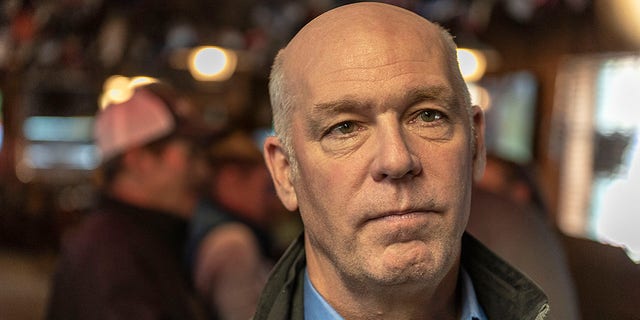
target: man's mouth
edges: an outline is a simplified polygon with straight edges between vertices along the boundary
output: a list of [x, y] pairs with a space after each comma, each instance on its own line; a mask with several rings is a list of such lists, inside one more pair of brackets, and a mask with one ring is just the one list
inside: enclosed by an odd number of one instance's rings
[[410, 209], [394, 211], [385, 211], [371, 215], [365, 222], [379, 222], [386, 221], [391, 222], [396, 221], [400, 222], [406, 220], [410, 220], [414, 219], [423, 218], [429, 215], [438, 213], [438, 211], [430, 208], [429, 209], [415, 208]]

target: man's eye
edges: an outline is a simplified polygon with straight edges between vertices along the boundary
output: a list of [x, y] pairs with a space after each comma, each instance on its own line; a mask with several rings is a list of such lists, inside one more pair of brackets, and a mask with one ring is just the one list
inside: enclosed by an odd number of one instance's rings
[[424, 110], [420, 112], [420, 119], [425, 122], [433, 122], [442, 119], [444, 115], [440, 112], [436, 110]]
[[356, 124], [352, 122], [348, 121], [337, 124], [336, 126], [335, 126], [331, 128], [330, 133], [339, 134], [349, 134], [355, 131], [356, 127]]

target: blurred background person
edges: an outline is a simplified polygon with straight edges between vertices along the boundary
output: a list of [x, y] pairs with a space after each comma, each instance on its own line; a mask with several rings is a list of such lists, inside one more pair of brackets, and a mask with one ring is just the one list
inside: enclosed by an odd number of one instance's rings
[[188, 257], [196, 289], [218, 319], [249, 319], [255, 311], [257, 300], [266, 280], [269, 271], [278, 254], [271, 239], [271, 225], [274, 221], [274, 213], [282, 211], [261, 153], [252, 137], [238, 129], [215, 143], [208, 149], [207, 156], [211, 172], [210, 178], [203, 190], [205, 194], [196, 211], [191, 223], [190, 239]]
[[487, 154], [485, 174], [477, 182], [472, 194], [471, 211], [467, 230], [495, 252], [527, 275], [539, 285], [548, 296], [550, 307], [549, 319], [580, 319], [576, 292], [563, 247], [556, 230], [548, 221], [541, 201], [537, 196], [537, 192], [524, 168], [515, 163], [491, 154]]
[[549, 297], [552, 319], [574, 319], [577, 315], [582, 319], [637, 319], [637, 304], [640, 299], [640, 266], [632, 261], [622, 248], [583, 238], [567, 235], [557, 228], [547, 210], [547, 206], [538, 186], [536, 170], [530, 165], [521, 164], [493, 154], [488, 153], [485, 174], [478, 182], [472, 198], [472, 212], [468, 229], [486, 244], [530, 276], [543, 288]]
[[196, 319], [202, 315], [202, 309], [198, 306], [182, 263], [187, 232], [187, 222], [194, 209], [197, 198], [198, 166], [194, 164], [198, 144], [194, 141], [206, 138], [211, 133], [192, 123], [181, 112], [186, 106], [167, 85], [152, 84], [135, 89], [128, 100], [108, 106], [98, 114], [95, 125], [95, 137], [102, 156], [102, 191], [100, 204], [64, 239], [49, 304], [47, 319]]
[[533, 206], [537, 213], [543, 216], [544, 220], [551, 222], [548, 214], [546, 202], [544, 201], [535, 178], [535, 169], [529, 166], [515, 162], [499, 156], [493, 153], [488, 153], [486, 163], [485, 172], [482, 178], [475, 182], [480, 189], [502, 195], [517, 204], [525, 206]]

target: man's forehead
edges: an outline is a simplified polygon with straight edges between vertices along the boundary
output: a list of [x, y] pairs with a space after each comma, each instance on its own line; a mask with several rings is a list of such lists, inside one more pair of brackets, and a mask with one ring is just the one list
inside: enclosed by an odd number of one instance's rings
[[372, 112], [377, 108], [384, 110], [398, 106], [409, 106], [421, 102], [429, 101], [434, 102], [445, 108], [452, 108], [457, 106], [455, 94], [450, 87], [445, 84], [439, 85], [424, 85], [411, 88], [407, 88], [394, 94], [387, 96], [388, 99], [380, 101], [372, 97], [368, 98], [355, 95], [343, 95], [336, 99], [325, 101], [321, 101], [312, 104], [309, 113], [311, 115], [335, 115], [343, 113], [361, 113], [364, 111]]
[[[393, 81], [393, 85], [403, 85], [402, 92], [410, 87], [422, 87], [433, 85], [446, 86], [450, 85], [446, 58], [447, 52], [440, 28], [414, 13], [398, 7], [377, 3], [358, 3], [337, 8], [318, 17], [303, 28], [283, 51], [283, 71], [286, 75], [288, 85], [297, 98], [299, 109], [310, 110], [312, 104], [350, 100], [342, 98], [358, 91], [357, 86], [379, 81], [380, 85], [386, 85], [385, 81], [402, 78], [409, 82]], [[386, 99], [381, 92], [371, 96], [361, 91], [357, 100], [361, 101], [371, 98], [378, 101]], [[405, 97], [393, 97], [401, 99]]]
[[330, 39], [334, 35], [349, 35], [355, 30], [363, 29], [371, 33], [394, 32], [398, 27], [422, 29], [432, 31], [435, 29], [435, 25], [418, 15], [408, 10], [398, 7], [381, 3], [356, 3], [354, 4], [342, 6], [326, 12], [314, 19], [303, 27], [294, 37], [289, 45], [294, 45], [298, 42], [308, 41], [306, 38], [317, 40], [319, 36], [327, 35]]
[[289, 66], [302, 73], [313, 66], [335, 59], [329, 57], [340, 57], [353, 67], [358, 67], [359, 61], [372, 62], [367, 60], [367, 55], [382, 50], [392, 55], [394, 49], [405, 50], [414, 50], [422, 52], [436, 48], [441, 49], [440, 33], [437, 27], [425, 19], [407, 10], [393, 6], [379, 3], [358, 3], [337, 8], [318, 17], [305, 26], [292, 40], [285, 49], [286, 61]]

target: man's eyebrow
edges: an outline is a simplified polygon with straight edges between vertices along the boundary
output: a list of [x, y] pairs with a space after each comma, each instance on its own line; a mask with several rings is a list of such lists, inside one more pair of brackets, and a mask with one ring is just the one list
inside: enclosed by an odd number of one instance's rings
[[310, 112], [306, 115], [308, 127], [308, 133], [310, 137], [319, 137], [324, 129], [325, 129], [326, 121], [341, 114], [352, 113], [361, 113], [371, 109], [372, 105], [368, 103], [347, 97], [332, 101], [314, 104]]
[[336, 115], [344, 113], [362, 112], [362, 110], [366, 110], [372, 108], [371, 104], [353, 99], [347, 98], [337, 100], [320, 103], [314, 105], [311, 112], [315, 114], [330, 115]]
[[418, 104], [417, 103], [425, 101], [430, 101], [435, 102], [446, 108], [453, 108], [457, 105], [456, 100], [451, 89], [445, 86], [430, 86], [426, 87], [422, 87], [411, 89], [406, 94], [408, 105]]
[[[409, 89], [404, 95], [404, 100], [410, 105], [425, 101], [432, 101], [438, 103], [447, 108], [454, 106], [456, 100], [451, 89], [443, 85], [434, 85]], [[347, 97], [337, 100], [315, 104], [312, 109], [311, 113], [331, 116], [344, 113], [360, 113], [372, 109], [374, 104], [367, 102]]]

